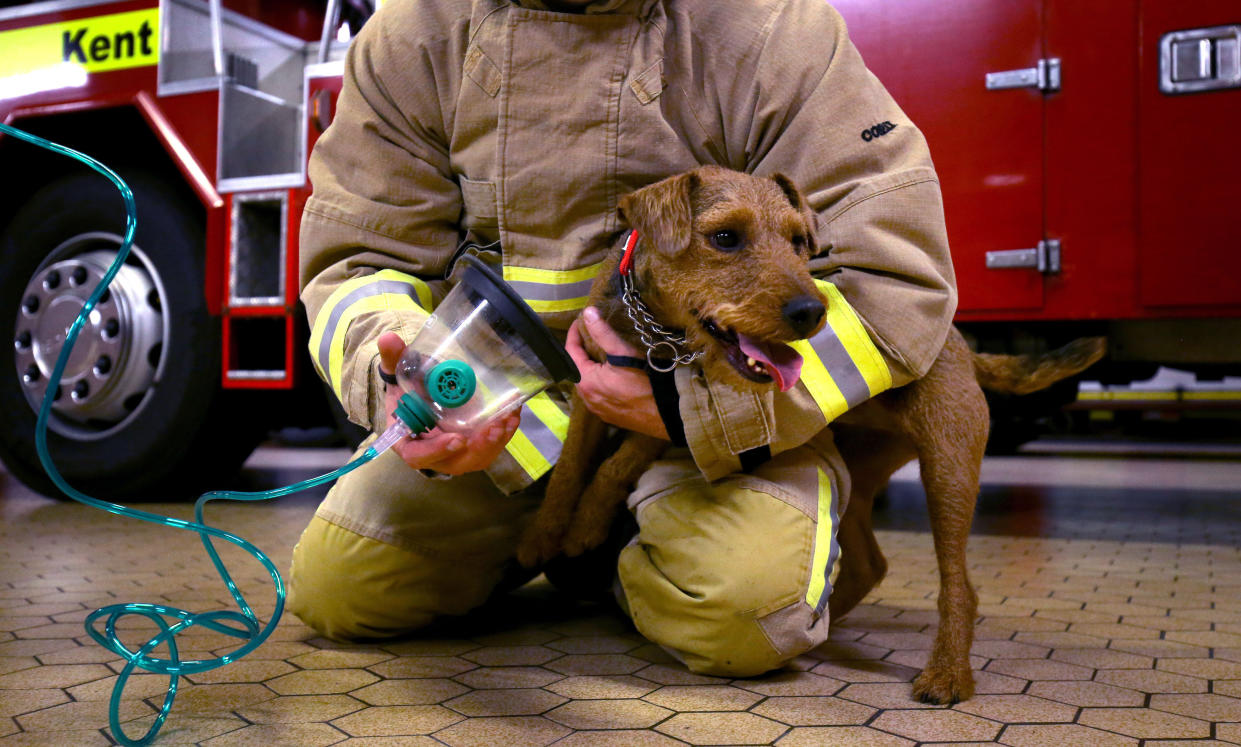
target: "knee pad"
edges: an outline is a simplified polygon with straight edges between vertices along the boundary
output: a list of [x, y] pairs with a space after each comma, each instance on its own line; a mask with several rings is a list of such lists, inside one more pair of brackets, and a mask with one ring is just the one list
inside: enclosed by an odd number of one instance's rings
[[781, 485], [745, 475], [738, 480], [721, 483], [676, 486], [641, 501], [637, 508], [641, 534], [620, 554], [619, 571], [623, 599], [639, 631], [683, 661], [694, 672], [727, 676], [754, 676], [773, 669], [827, 639], [827, 613], [806, 602], [817, 558], [826, 550], [815, 543], [825, 541], [803, 502]]

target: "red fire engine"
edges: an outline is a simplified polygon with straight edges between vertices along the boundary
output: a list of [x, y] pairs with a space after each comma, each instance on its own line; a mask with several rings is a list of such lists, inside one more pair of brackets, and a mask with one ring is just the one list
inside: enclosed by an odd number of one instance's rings
[[[140, 218], [133, 256], [84, 331], [60, 389], [51, 426], [52, 452], [67, 478], [87, 490], [124, 496], [234, 467], [271, 426], [313, 423], [327, 410], [305, 349], [306, 332], [297, 299], [297, 237], [300, 212], [308, 193], [306, 155], [329, 120], [340, 81], [342, 44], [333, 44], [341, 6], [245, 0], [57, 0], [0, 9], [0, 120], [89, 153], [118, 170], [134, 187]], [[961, 295], [959, 321], [984, 348], [1026, 350], [1085, 333], [1107, 334], [1117, 377], [1163, 362], [1210, 375], [1241, 362], [1241, 144], [1227, 123], [1241, 121], [1241, 17], [1233, 0], [1172, 4], [1053, 0], [835, 0], [867, 62], [928, 136], [941, 178]], [[0, 328], [12, 343], [0, 347], [0, 456], [13, 474], [36, 487], [46, 487], [32, 444], [34, 413], [66, 327], [116, 251], [123, 225], [120, 201], [111, 185], [71, 163], [7, 138], [0, 145]]]

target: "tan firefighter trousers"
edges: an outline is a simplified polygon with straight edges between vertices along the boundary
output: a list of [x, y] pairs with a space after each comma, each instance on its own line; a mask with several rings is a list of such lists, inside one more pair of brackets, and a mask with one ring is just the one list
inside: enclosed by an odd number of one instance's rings
[[[640, 632], [699, 673], [746, 677], [769, 671], [826, 640], [828, 634], [827, 601], [839, 562], [835, 532], [849, 491], [847, 474], [826, 430], [807, 445], [781, 453], [748, 473], [733, 473], [713, 483], [706, 482], [685, 449], [673, 449], [643, 475], [628, 501], [640, 530], [618, 558], [618, 598]], [[504, 496], [482, 472], [449, 479], [428, 479], [389, 452], [342, 478], [322, 503], [293, 552], [288, 609], [323, 634], [338, 639], [379, 638], [410, 633], [440, 616], [464, 614], [485, 602], [512, 567], [516, 544], [540, 501], [537, 489]]]

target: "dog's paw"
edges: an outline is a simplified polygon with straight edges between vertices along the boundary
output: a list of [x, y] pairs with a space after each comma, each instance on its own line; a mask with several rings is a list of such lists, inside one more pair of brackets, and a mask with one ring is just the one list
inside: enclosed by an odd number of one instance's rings
[[561, 544], [558, 539], [558, 533], [545, 531], [533, 527], [523, 537], [517, 548], [516, 553], [517, 560], [523, 567], [532, 568], [540, 566], [560, 554], [561, 550]]
[[974, 680], [972, 670], [967, 666], [963, 667], [949, 668], [941, 668], [929, 666], [913, 681], [913, 697], [924, 703], [949, 705], [970, 699], [974, 693]]
[[603, 544], [607, 538], [610, 526], [606, 523], [596, 523], [590, 526], [583, 522], [575, 522], [564, 538], [562, 545], [565, 555], [572, 557], [580, 555]]

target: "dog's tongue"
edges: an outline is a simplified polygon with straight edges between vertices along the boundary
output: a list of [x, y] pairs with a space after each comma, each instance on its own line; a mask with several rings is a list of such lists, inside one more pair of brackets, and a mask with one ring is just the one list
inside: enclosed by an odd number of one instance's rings
[[789, 346], [781, 343], [768, 343], [752, 339], [738, 332], [738, 340], [741, 350], [748, 356], [763, 363], [782, 393], [792, 388], [799, 380], [803, 362], [802, 356]]

